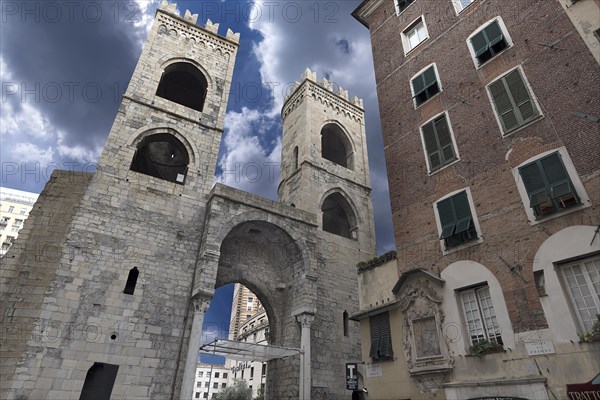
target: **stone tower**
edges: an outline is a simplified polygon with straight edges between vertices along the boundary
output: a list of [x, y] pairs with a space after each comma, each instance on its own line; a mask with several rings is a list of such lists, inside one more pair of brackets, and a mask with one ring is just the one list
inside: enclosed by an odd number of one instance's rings
[[350, 101], [346, 90], [339, 87], [334, 92], [334, 84], [324, 78], [317, 84], [317, 74], [307, 69], [301, 77], [301, 83], [296, 83], [287, 97], [282, 110], [283, 132], [280, 182], [278, 191], [281, 201], [322, 216], [321, 225], [323, 231], [347, 238], [355, 242], [350, 247], [372, 254], [375, 250], [375, 239], [363, 104], [361, 99], [355, 97]]
[[208, 20], [204, 28], [196, 24], [198, 16], [186, 11], [182, 18], [176, 14], [176, 5], [164, 2], [157, 11], [154, 23], [121, 104], [99, 161], [97, 171], [91, 174], [57, 171], [45, 188], [32, 214], [32, 223], [25, 229], [21, 245], [3, 261], [2, 302], [10, 317], [2, 320], [2, 326], [11, 326], [17, 333], [4, 337], [2, 360], [2, 398], [26, 398], [65, 399], [94, 392], [94, 398], [160, 399], [179, 398], [194, 306], [207, 308], [207, 302], [191, 302], [190, 298], [205, 215], [207, 196], [211, 189], [239, 38], [230, 29], [224, 37], [217, 33], [218, 25]]

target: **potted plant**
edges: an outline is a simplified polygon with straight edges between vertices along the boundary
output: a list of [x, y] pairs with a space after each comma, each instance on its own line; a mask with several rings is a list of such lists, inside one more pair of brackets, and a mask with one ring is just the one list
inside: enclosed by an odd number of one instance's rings
[[596, 314], [597, 319], [593, 325], [592, 326], [590, 332], [584, 332], [580, 334], [579, 333], [580, 342], [585, 342], [600, 341], [600, 314]]
[[504, 349], [502, 344], [496, 341], [483, 340], [474, 344], [470, 347], [470, 354], [472, 355], [481, 356], [485, 354], [504, 351]]

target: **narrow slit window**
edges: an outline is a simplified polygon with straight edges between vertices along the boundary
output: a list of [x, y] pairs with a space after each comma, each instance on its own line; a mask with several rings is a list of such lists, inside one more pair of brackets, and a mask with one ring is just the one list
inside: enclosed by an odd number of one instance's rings
[[139, 271], [137, 267], [133, 267], [129, 272], [125, 288], [123, 292], [127, 294], [133, 295], [135, 290], [139, 273]]
[[349, 321], [348, 317], [348, 313], [349, 312], [345, 311], [343, 313], [343, 333], [345, 337], [347, 337], [349, 336], [349, 332], [348, 321]]

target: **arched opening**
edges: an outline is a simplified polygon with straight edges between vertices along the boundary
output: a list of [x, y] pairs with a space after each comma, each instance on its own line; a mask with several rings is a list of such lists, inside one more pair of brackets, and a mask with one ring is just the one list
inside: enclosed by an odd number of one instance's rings
[[126, 282], [126, 285], [123, 293], [133, 295], [136, 286], [139, 273], [139, 270], [134, 266], [129, 272], [128, 278]]
[[329, 195], [324, 201], [321, 207], [322, 215], [322, 229], [327, 232], [351, 239], [357, 239], [357, 230], [356, 217], [348, 201], [338, 192]]
[[183, 184], [187, 173], [189, 161], [189, 156], [184, 144], [174, 136], [167, 133], [160, 133], [147, 136], [139, 143], [130, 168], [133, 171], [156, 177], [168, 181]]
[[[269, 344], [270, 322], [265, 309], [257, 294], [240, 283], [223, 285], [217, 289], [204, 319], [203, 328], [203, 344], [209, 343], [217, 338], [261, 345]], [[194, 398], [210, 399], [237, 381], [243, 381], [252, 391], [252, 398], [257, 398], [262, 390], [263, 393], [267, 380], [267, 364], [260, 361], [246, 361], [205, 354], [201, 354], [199, 359], [200, 363], [196, 369], [193, 393]]]
[[87, 400], [91, 399], [98, 400], [110, 400], [113, 387], [119, 367], [118, 365], [103, 363], [94, 363], [88, 370], [80, 396], [79, 400]]
[[353, 160], [353, 153], [350, 141], [339, 125], [333, 123], [329, 123], [324, 126], [321, 131], [321, 145], [322, 157], [339, 165], [352, 170], [354, 169]]
[[198, 111], [202, 111], [204, 106], [208, 86], [207, 79], [198, 68], [189, 63], [183, 62], [177, 62], [166, 67], [160, 80], [156, 94], [158, 96]]

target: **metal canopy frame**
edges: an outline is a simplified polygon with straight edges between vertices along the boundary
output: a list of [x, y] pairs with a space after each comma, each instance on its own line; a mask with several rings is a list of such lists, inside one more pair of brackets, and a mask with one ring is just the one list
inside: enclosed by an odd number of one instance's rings
[[276, 359], [282, 359], [299, 354], [303, 354], [304, 350], [296, 348], [289, 348], [277, 346], [243, 342], [221, 339], [215, 339], [213, 342], [200, 346], [200, 354], [216, 355], [239, 361], [250, 361], [265, 362]]

